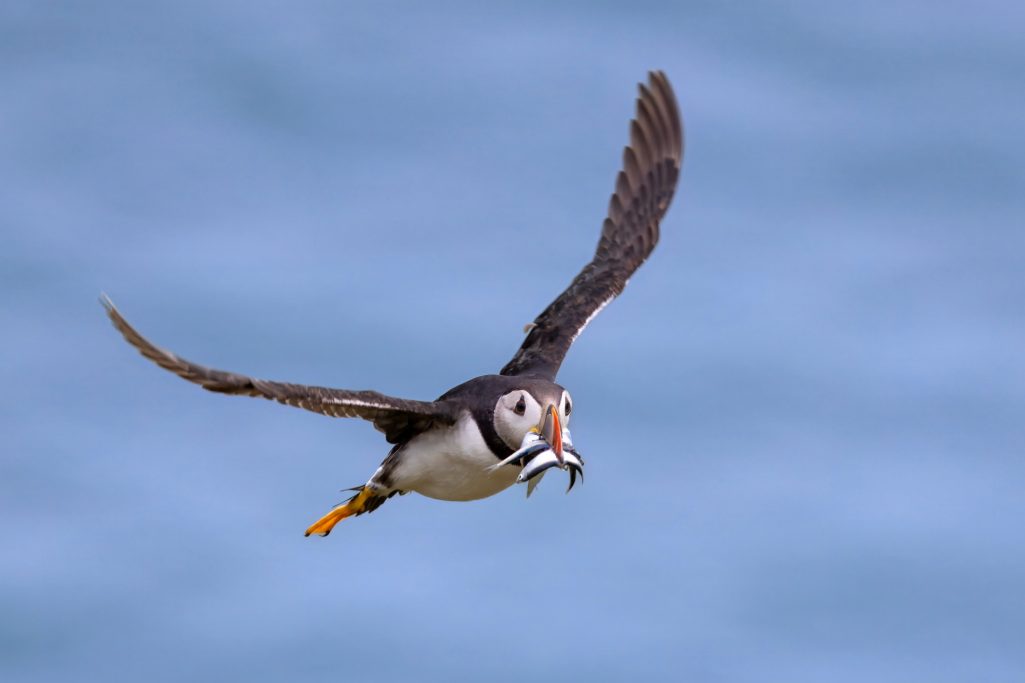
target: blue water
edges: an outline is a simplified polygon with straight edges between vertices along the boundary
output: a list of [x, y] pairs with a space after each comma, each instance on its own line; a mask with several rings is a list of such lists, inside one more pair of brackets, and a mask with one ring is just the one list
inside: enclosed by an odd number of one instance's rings
[[[59, 3], [7, 0], [0, 9], [0, 532], [0, 679], [7, 681], [357, 680], [988, 681], [1025, 681], [1025, 49], [1021, 3], [556, 3], [130, 2]], [[656, 254], [575, 344], [559, 378], [575, 395], [574, 440], [589, 462], [586, 485], [564, 497], [562, 477], [550, 476], [528, 502], [519, 487], [482, 502], [457, 505], [408, 496], [340, 527], [327, 539], [303, 539], [305, 526], [373, 472], [387, 445], [369, 425], [201, 391], [145, 362], [115, 335], [95, 299], [105, 290], [144, 333], [190, 359], [263, 377], [381, 391], [425, 399], [507, 362], [529, 322], [590, 256], [627, 132], [635, 84], [651, 68], [664, 68], [676, 87], [689, 136], [682, 181]]]

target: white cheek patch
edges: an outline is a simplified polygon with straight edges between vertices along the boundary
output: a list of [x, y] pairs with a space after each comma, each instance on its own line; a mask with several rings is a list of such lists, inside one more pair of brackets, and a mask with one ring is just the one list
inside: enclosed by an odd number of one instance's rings
[[[536, 425], [540, 419], [541, 411], [540, 406], [530, 394], [524, 391], [514, 391], [501, 397], [496, 405], [493, 418], [495, 430], [503, 441], [511, 448], [515, 449], [529, 429]], [[523, 415], [517, 414], [514, 409], [522, 396], [526, 405]]]

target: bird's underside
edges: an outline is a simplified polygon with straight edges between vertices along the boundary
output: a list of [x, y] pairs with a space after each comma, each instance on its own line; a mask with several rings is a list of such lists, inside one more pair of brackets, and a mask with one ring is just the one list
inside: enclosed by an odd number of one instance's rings
[[[540, 453], [541, 445], [516, 449], [534, 432], [536, 440], [562, 441], [570, 407], [568, 395], [554, 380], [569, 348], [591, 319], [623, 290], [629, 278], [651, 253], [659, 239], [659, 224], [672, 199], [682, 162], [683, 130], [672, 88], [662, 72], [651, 72], [647, 84], [640, 85], [635, 117], [630, 124], [630, 137], [593, 258], [562, 293], [529, 325], [525, 340], [499, 374], [481, 377], [459, 386], [432, 402], [392, 397], [372, 391], [354, 391], [264, 380], [198, 365], [151, 343], [131, 326], [107, 297], [101, 298], [110, 319], [128, 343], [157, 365], [212, 392], [261, 397], [333, 417], [358, 417], [370, 421], [394, 447], [376, 474], [347, 502], [335, 508], [306, 532], [326, 535], [338, 520], [371, 511], [393, 494], [415, 489], [435, 497], [456, 500], [487, 496], [517, 481], [516, 471], [530, 469], [529, 459], [494, 468], [519, 452]], [[540, 423], [521, 434], [508, 421], [528, 418], [527, 398], [544, 412]], [[551, 463], [570, 470], [565, 458], [577, 457], [571, 446], [564, 454], [560, 445], [558, 457]]]

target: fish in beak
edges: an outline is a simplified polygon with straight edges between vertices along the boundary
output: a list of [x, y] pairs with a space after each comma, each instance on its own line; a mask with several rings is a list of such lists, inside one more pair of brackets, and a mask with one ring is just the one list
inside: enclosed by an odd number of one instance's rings
[[488, 467], [488, 471], [494, 471], [505, 465], [519, 465], [523, 468], [516, 480], [518, 484], [528, 482], [527, 494], [528, 498], [547, 470], [555, 466], [570, 472], [570, 481], [567, 492], [573, 488], [578, 473], [583, 481], [583, 460], [573, 449], [569, 430], [563, 428], [559, 419], [556, 406], [552, 404], [547, 408], [538, 426], [532, 428], [525, 436], [521, 444], [521, 448], [500, 462]]

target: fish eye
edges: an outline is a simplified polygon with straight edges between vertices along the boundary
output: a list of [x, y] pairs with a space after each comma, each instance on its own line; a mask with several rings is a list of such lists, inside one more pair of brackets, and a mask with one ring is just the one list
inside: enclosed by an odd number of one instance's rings
[[525, 400], [523, 395], [521, 394], [518, 401], [514, 407], [514, 411], [516, 414], [521, 416], [525, 414], [526, 404]]

